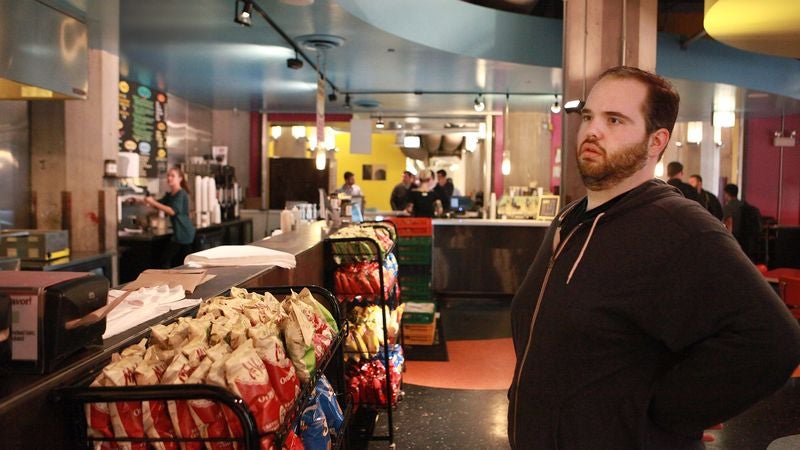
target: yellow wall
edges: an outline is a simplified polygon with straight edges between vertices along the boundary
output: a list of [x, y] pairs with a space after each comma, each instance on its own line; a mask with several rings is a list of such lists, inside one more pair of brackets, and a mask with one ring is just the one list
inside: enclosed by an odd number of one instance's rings
[[[343, 174], [347, 171], [354, 172], [357, 185], [361, 187], [365, 197], [366, 209], [390, 210], [390, 195], [395, 185], [401, 181], [402, 173], [405, 169], [405, 157], [399, 147], [395, 145], [395, 134], [372, 134], [372, 149], [371, 154], [350, 154], [350, 133], [338, 133], [336, 137], [336, 145], [339, 150], [335, 156], [337, 163], [337, 188], [343, 184]], [[369, 180], [363, 180], [362, 169], [363, 164], [384, 165], [387, 173], [385, 181]]]

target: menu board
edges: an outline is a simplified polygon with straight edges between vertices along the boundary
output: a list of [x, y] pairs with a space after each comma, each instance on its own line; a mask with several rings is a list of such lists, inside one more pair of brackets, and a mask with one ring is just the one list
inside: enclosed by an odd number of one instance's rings
[[155, 178], [167, 170], [166, 134], [167, 130], [166, 117], [166, 109], [167, 97], [166, 93], [155, 91], [148, 87], [131, 81], [119, 80], [119, 152], [137, 153], [139, 157], [139, 176]]

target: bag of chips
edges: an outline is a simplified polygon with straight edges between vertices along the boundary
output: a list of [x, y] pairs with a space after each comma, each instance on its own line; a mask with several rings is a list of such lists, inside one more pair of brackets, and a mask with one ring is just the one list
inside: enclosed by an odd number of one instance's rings
[[[110, 438], [114, 437], [108, 403], [101, 402], [95, 403], [88, 403], [84, 405], [84, 409], [87, 425], [87, 436], [90, 438]], [[108, 450], [116, 447], [116, 444], [106, 441], [97, 441], [93, 447], [98, 450]], [[105, 375], [101, 372], [93, 381], [90, 386], [94, 387], [101, 386], [106, 386]]]
[[[167, 404], [168, 411], [175, 435], [182, 438], [200, 438], [200, 433], [191, 414], [191, 410], [186, 400], [178, 400], [174, 401], [170, 400]], [[184, 384], [194, 370], [191, 366], [188, 359], [181, 353], [177, 353], [170, 364], [165, 371], [162, 380], [162, 384]], [[186, 442], [180, 444], [181, 450], [200, 450], [203, 445], [199, 442]]]
[[[187, 401], [190, 407], [190, 412], [202, 438], [225, 438], [230, 436], [226, 422], [220, 405], [213, 401], [206, 399], [192, 399]], [[205, 358], [186, 381], [187, 384], [200, 384], [206, 379], [213, 362], [210, 358]], [[216, 441], [211, 441], [205, 444], [208, 450], [223, 450], [232, 448], [232, 442]]]
[[[225, 362], [225, 371], [228, 388], [243, 399], [252, 412], [260, 432], [264, 433], [276, 431], [280, 425], [280, 403], [269, 381], [268, 371], [254, 349], [252, 340], [247, 340], [235, 350]], [[262, 439], [262, 447], [266, 443]]]
[[315, 395], [318, 403], [325, 416], [329, 431], [334, 435], [338, 435], [344, 422], [344, 416], [340, 406], [336, 398], [336, 394], [334, 391], [327, 378], [323, 375], [319, 379], [315, 387]]
[[305, 408], [302, 414], [299, 427], [301, 439], [306, 450], [330, 450], [331, 446], [331, 441], [327, 423], [324, 414], [320, 408], [318, 403], [315, 402]]
[[[108, 403], [114, 437], [118, 438], [133, 437], [141, 438], [145, 436], [141, 410], [142, 406], [142, 401], [121, 401]], [[138, 354], [140, 349], [136, 348], [126, 353], [128, 357], [122, 357], [117, 361], [108, 365], [103, 370], [107, 386], [126, 386], [135, 385], [135, 369], [142, 360], [142, 356]], [[120, 442], [119, 446], [124, 449], [137, 450], [146, 450], [146, 444], [139, 442]]]
[[[142, 419], [146, 436], [158, 440], [151, 444], [157, 450], [177, 450], [178, 446], [176, 442], [161, 439], [175, 437], [166, 402], [162, 400], [143, 400], [142, 405]], [[136, 384], [141, 386], [159, 384], [167, 365], [164, 361], [158, 360], [158, 352], [152, 351], [156, 347], [150, 347], [145, 354], [145, 360], [137, 366], [135, 373]]]

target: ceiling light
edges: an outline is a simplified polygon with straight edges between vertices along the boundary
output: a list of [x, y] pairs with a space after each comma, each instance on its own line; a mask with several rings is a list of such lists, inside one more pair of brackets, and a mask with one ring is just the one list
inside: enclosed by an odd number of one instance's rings
[[415, 136], [405, 136], [403, 139], [403, 147], [408, 148], [420, 148], [421, 146], [421, 140], [420, 136], [419, 136], [413, 135]]
[[253, 5], [251, 0], [243, 0], [243, 5], [240, 11], [239, 7], [239, 3], [242, 3], [242, 1], [238, 0], [235, 3], [235, 13], [234, 20], [235, 22], [245, 26], [251, 26], [251, 22], [252, 10]]
[[686, 140], [688, 143], [699, 144], [702, 142], [703, 136], [703, 122], [699, 121], [689, 121], [687, 127], [687, 136]]
[[296, 139], [298, 139], [306, 137], [306, 130], [304, 126], [292, 126], [291, 128], [291, 132], [292, 136]]
[[732, 111], [713, 111], [712, 118], [712, 124], [719, 127], [728, 128], [735, 126], [735, 113]]
[[475, 99], [474, 102], [474, 110], [477, 112], [483, 112], [485, 109], [485, 104], [482, 97], [482, 94], [478, 94]]
[[288, 58], [287, 61], [287, 67], [294, 70], [298, 70], [302, 68], [303, 66], [303, 61], [300, 59], [298, 57], [297, 51], [295, 51], [295, 57], [293, 58]]
[[501, 165], [501, 173], [504, 175], [510, 175], [511, 171], [511, 165], [510, 156], [508, 151], [504, 151], [506, 152], [503, 152], [503, 157]]
[[320, 170], [324, 170], [326, 165], [326, 153], [325, 149], [321, 146], [316, 148], [315, 161], [315, 165], [316, 169]]
[[282, 128], [279, 126], [272, 126], [270, 132], [271, 130], [271, 137], [276, 140], [281, 136], [282, 132]]
[[580, 113], [586, 103], [582, 100], [571, 100], [564, 103], [563, 107], [566, 113], [573, 113], [575, 112]]
[[561, 106], [558, 100], [558, 96], [555, 96], [555, 100], [553, 104], [550, 107], [550, 111], [554, 114], [559, 114], [561, 111]]
[[335, 91], [332, 91], [328, 96], [328, 100], [332, 102], [335, 102], [337, 99], [337, 95]]
[[350, 109], [351, 109], [351, 100], [350, 95], [348, 92], [345, 96], [345, 102], [344, 104], [345, 108]]
[[379, 116], [375, 126], [378, 129], [383, 129], [385, 126], [383, 119]]

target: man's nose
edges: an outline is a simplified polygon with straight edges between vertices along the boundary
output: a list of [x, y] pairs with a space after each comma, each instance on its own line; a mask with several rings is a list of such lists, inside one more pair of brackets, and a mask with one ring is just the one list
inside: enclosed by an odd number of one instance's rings
[[594, 140], [599, 139], [602, 135], [602, 130], [597, 120], [589, 119], [582, 121], [580, 129], [581, 133], [585, 139]]

